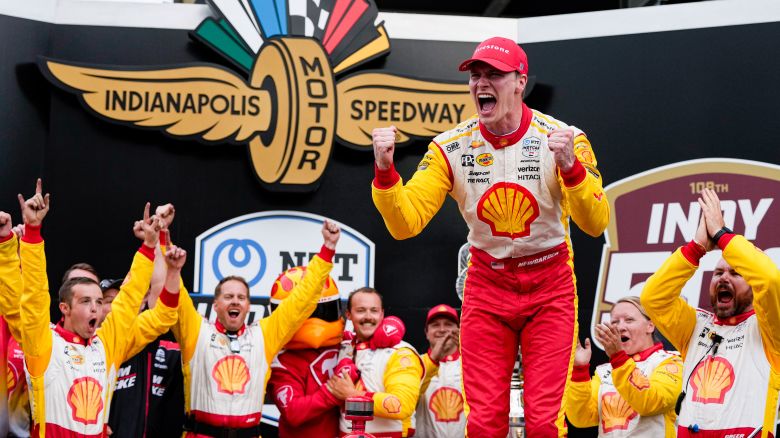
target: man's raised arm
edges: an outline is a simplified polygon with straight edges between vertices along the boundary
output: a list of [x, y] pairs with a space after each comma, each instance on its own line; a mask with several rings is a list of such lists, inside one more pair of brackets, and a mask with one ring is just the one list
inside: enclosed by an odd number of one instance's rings
[[21, 342], [20, 323], [20, 304], [23, 287], [22, 275], [20, 269], [20, 261], [18, 253], [18, 241], [12, 227], [12, 219], [10, 214], [0, 211], [0, 313], [7, 322], [11, 334], [17, 342]]

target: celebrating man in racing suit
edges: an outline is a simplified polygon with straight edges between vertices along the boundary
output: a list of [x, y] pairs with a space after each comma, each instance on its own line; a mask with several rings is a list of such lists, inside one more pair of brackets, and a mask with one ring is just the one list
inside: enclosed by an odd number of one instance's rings
[[[19, 330], [26, 365], [33, 424], [32, 436], [66, 436], [103, 437], [114, 382], [119, 365], [175, 323], [178, 303], [178, 277], [187, 254], [176, 247], [167, 257], [168, 277], [158, 305], [154, 310], [138, 315], [137, 311], [150, 282], [154, 252], [159, 232], [157, 218], [144, 220], [145, 238], [133, 261], [130, 272], [130, 281], [124, 286], [114, 304], [115, 310], [98, 329], [102, 291], [94, 280], [82, 277], [69, 280], [60, 288], [60, 309], [63, 315], [61, 322], [55, 325], [49, 324], [49, 309], [50, 299], [43, 240], [40, 233], [41, 224], [49, 209], [49, 195], [43, 196], [39, 179], [35, 195], [26, 201], [19, 197], [26, 229], [20, 244], [21, 270], [16, 251], [2, 251], [3, 284], [22, 285]], [[0, 230], [0, 241], [7, 243], [8, 230], [4, 228]], [[18, 290], [6, 289], [2, 293], [17, 294]], [[16, 265], [16, 270], [5, 269]]]
[[187, 437], [223, 437], [249, 438], [259, 436], [261, 414], [267, 382], [270, 376], [272, 360], [316, 308], [324, 284], [332, 267], [331, 261], [340, 235], [339, 226], [325, 220], [322, 230], [324, 243], [318, 255], [314, 256], [308, 265], [304, 278], [270, 316], [246, 327], [245, 321], [249, 306], [249, 288], [244, 279], [236, 276], [224, 277], [216, 288], [213, 308], [217, 315], [217, 321], [211, 324], [198, 313], [192, 301], [183, 295], [178, 324], [174, 328], [174, 333], [180, 345], [184, 378], [186, 422]]
[[472, 57], [461, 64], [460, 71], [470, 71], [469, 89], [479, 113], [433, 139], [411, 180], [404, 184], [392, 164], [396, 132], [394, 127], [374, 129], [375, 175], [372, 188], [374, 202], [392, 236], [402, 240], [419, 234], [441, 206], [448, 192], [456, 201], [470, 231], [468, 235], [472, 256], [463, 299], [461, 347], [467, 419], [467, 435], [472, 438], [506, 436], [508, 429], [510, 379], [520, 343], [525, 373], [525, 417], [529, 436], [565, 435], [563, 396], [570, 372], [577, 332], [577, 298], [569, 232], [569, 216], [589, 235], [600, 236], [609, 221], [609, 209], [591, 145], [582, 131], [527, 107], [521, 100], [527, 83], [528, 63], [524, 51], [512, 40], [496, 37], [479, 44]]
[[[674, 252], [645, 284], [641, 297], [642, 304], [660, 331], [682, 354], [684, 360], [682, 404], [678, 419], [677, 437], [747, 437], [760, 436], [766, 438], [774, 433], [780, 380], [780, 271], [770, 258], [744, 238], [725, 227], [719, 200], [714, 191], [705, 188], [699, 200], [703, 216], [693, 241]], [[696, 272], [700, 258], [716, 245], [722, 250], [722, 257], [715, 266], [709, 288], [713, 312], [693, 308], [680, 295], [681, 289]]]

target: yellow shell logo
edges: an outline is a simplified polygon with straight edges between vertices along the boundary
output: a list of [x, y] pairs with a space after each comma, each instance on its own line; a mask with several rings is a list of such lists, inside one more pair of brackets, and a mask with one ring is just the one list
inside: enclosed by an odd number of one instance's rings
[[7, 392], [10, 394], [15, 388], [17, 379], [15, 371], [9, 362], [6, 368], [7, 374], [6, 372], [7, 380]]
[[514, 239], [530, 235], [532, 222], [539, 216], [539, 208], [536, 200], [530, 192], [518, 184], [504, 182], [493, 185], [480, 199], [477, 206], [477, 214], [479, 219], [490, 226], [493, 235], [507, 237]]
[[617, 392], [607, 392], [602, 397], [602, 428], [604, 433], [608, 433], [615, 430], [627, 430], [630, 422], [634, 418], [639, 415]]
[[484, 167], [492, 165], [494, 162], [494, 158], [492, 154], [490, 153], [484, 153], [477, 156], [476, 161], [479, 165]]
[[697, 402], [722, 404], [728, 391], [733, 387], [735, 379], [734, 371], [732, 366], [725, 358], [719, 357], [710, 357], [701, 364], [694, 370], [690, 385], [693, 389], [692, 399]]
[[435, 414], [435, 421], [440, 422], [454, 422], [459, 421], [461, 413], [463, 412], [463, 397], [459, 391], [449, 387], [442, 387], [434, 392], [431, 397], [429, 403], [429, 409]]
[[212, 370], [212, 376], [216, 382], [218, 392], [230, 394], [243, 394], [246, 386], [250, 379], [250, 373], [247, 365], [243, 357], [236, 355], [232, 355], [220, 359], [214, 366]]
[[103, 408], [103, 389], [99, 381], [92, 377], [84, 377], [75, 380], [68, 392], [66, 401], [71, 409], [71, 415], [73, 420], [86, 425], [97, 424], [99, 415]]
[[478, 148], [484, 146], [484, 141], [479, 140], [475, 140], [470, 143], [470, 147], [473, 148]]
[[636, 367], [629, 378], [629, 382], [635, 387], [640, 390], [648, 389], [650, 387], [650, 383], [647, 377]]
[[386, 412], [393, 414], [400, 412], [401, 406], [400, 400], [394, 396], [389, 396], [383, 400], [382, 405]]

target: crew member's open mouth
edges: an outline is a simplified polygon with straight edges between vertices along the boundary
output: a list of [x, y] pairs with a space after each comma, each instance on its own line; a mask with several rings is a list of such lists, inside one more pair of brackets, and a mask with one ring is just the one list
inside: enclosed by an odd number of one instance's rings
[[95, 329], [97, 322], [97, 318], [93, 318], [88, 321], [88, 322], [90, 329]]
[[239, 317], [240, 313], [240, 311], [235, 309], [231, 309], [233, 310], [229, 310], [228, 313], [229, 317], [234, 318], [235, 318]]
[[629, 337], [625, 336], [621, 336], [621, 342], [623, 342], [624, 343], [629, 341], [630, 339]]
[[727, 304], [732, 302], [734, 298], [734, 296], [732, 292], [724, 289], [717, 292], [717, 299], [718, 303]]

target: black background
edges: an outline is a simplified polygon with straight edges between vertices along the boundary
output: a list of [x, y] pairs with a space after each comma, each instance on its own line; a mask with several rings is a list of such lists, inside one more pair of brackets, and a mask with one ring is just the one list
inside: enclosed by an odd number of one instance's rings
[[[400, 242], [392, 240], [371, 201], [372, 154], [336, 146], [318, 190], [312, 193], [273, 193], [258, 184], [245, 146], [202, 144], [172, 139], [160, 133], [125, 127], [99, 120], [80, 106], [77, 98], [48, 84], [36, 67], [37, 55], [93, 64], [151, 66], [198, 62], [224, 63], [221, 58], [189, 39], [187, 31], [54, 25], [0, 16], [0, 112], [0, 176], [0, 208], [20, 220], [16, 193], [32, 194], [36, 177], [43, 177], [45, 190], [52, 193], [52, 209], [44, 225], [51, 290], [56, 291], [65, 267], [83, 260], [95, 265], [103, 277], [124, 276], [137, 243], [130, 230], [147, 200], [155, 205], [172, 201], [178, 209], [172, 239], [191, 253], [184, 273], [185, 284], [192, 286], [195, 237], [211, 226], [240, 215], [266, 210], [291, 209], [323, 215], [350, 225], [376, 243], [375, 286], [385, 295], [386, 313], [401, 316], [407, 326], [407, 339], [421, 350], [427, 349], [422, 328], [425, 313], [432, 305], [443, 302], [459, 306], [453, 287], [456, 275], [457, 248], [465, 241], [466, 228], [454, 202], [448, 201], [420, 237]], [[730, 157], [779, 163], [778, 87], [780, 23], [773, 23], [551, 42], [524, 44], [536, 82], [527, 104], [587, 131], [606, 184], [661, 165], [697, 158]], [[391, 54], [364, 67], [426, 79], [466, 81], [455, 67], [474, 50], [474, 43], [392, 40]], [[580, 301], [579, 318], [583, 332], [589, 328], [603, 242], [572, 229]], [[396, 167], [408, 179], [428, 144], [424, 140], [396, 152]], [[604, 355], [596, 355], [593, 364], [605, 361]]]

